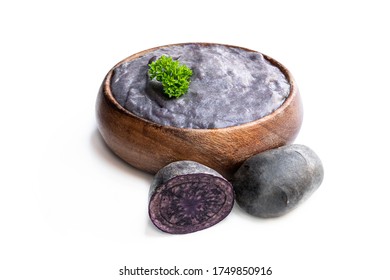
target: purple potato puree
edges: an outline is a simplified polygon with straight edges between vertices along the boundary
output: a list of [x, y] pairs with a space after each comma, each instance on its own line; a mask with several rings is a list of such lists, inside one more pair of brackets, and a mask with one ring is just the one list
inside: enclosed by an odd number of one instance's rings
[[[121, 106], [138, 116], [158, 124], [183, 128], [197, 128], [202, 129], [227, 127], [242, 124], [256, 120], [271, 113], [281, 106], [290, 93], [290, 85], [284, 74], [275, 66], [265, 59], [261, 53], [230, 46], [220, 45], [201, 45], [194, 43], [181, 45], [167, 46], [148, 53], [138, 58], [120, 65], [115, 68], [111, 83], [111, 89], [114, 97]], [[169, 99], [149, 86], [147, 73], [149, 60], [154, 56], [158, 58], [163, 55], [177, 57], [179, 62], [188, 66], [193, 72], [189, 89], [186, 94], [178, 98]]]

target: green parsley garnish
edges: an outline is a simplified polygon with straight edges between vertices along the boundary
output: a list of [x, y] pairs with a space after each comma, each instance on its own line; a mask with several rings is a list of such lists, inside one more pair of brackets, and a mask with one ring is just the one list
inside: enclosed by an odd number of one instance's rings
[[164, 93], [170, 98], [174, 97], [178, 98], [187, 92], [190, 84], [190, 79], [192, 75], [192, 70], [184, 64], [180, 64], [178, 60], [174, 60], [170, 57], [164, 55], [155, 61], [154, 61], [149, 64], [149, 73], [150, 79], [155, 79], [162, 83]]

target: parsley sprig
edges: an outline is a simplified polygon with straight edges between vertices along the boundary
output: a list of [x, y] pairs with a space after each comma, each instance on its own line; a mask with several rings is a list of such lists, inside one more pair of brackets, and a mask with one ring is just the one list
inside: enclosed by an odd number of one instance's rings
[[149, 64], [149, 73], [150, 79], [155, 79], [162, 83], [164, 93], [170, 98], [174, 97], [178, 98], [187, 92], [190, 84], [190, 79], [192, 75], [192, 70], [185, 65], [180, 63], [176, 60], [174, 60], [170, 57], [163, 55], [158, 59], [154, 61]]

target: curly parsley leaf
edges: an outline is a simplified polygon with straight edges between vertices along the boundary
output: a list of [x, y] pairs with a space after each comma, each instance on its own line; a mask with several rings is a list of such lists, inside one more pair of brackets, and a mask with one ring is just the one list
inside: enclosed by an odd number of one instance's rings
[[171, 98], [173, 97], [177, 98], [181, 96], [187, 92], [190, 84], [190, 79], [192, 75], [192, 70], [184, 64], [180, 64], [178, 60], [173, 60], [172, 57], [168, 57], [164, 55], [158, 59], [154, 61], [149, 64], [149, 75], [151, 79], [155, 79], [162, 83], [163, 88], [164, 92], [167, 96]]

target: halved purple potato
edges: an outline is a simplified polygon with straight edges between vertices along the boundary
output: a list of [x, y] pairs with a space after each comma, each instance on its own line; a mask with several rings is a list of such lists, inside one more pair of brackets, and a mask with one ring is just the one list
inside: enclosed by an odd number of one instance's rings
[[149, 215], [151, 220], [156, 227], [165, 232], [173, 234], [184, 234], [194, 232], [208, 228], [216, 224], [222, 220], [231, 212], [234, 202], [234, 195], [233, 186], [217, 172], [201, 164], [191, 161], [180, 161], [169, 164], [159, 171], [156, 175], [151, 185], [149, 205]]

